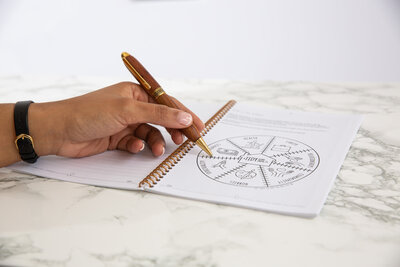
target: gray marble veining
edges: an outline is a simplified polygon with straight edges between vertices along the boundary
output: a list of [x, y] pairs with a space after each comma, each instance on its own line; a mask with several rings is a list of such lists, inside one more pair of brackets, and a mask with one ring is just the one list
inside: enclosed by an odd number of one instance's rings
[[[222, 103], [229, 99], [270, 107], [308, 111], [364, 114], [365, 119], [348, 154], [320, 215], [314, 219], [303, 219], [146, 193], [95, 187], [52, 180], [0, 169], [0, 265], [25, 266], [274, 266], [400, 266], [400, 153], [400, 84], [351, 84], [295, 82], [258, 82], [190, 80], [186, 81], [163, 81], [164, 86], [169, 92], [182, 100], [214, 102]], [[75, 96], [115, 83], [116, 79], [103, 78], [10, 76], [0, 78], [0, 102], [14, 102], [20, 100], [46, 101]]]

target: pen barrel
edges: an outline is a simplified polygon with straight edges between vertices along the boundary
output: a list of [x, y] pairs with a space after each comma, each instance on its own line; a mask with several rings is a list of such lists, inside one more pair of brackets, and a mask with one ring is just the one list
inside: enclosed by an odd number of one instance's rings
[[[190, 140], [194, 142], [196, 142], [201, 136], [198, 130], [194, 124], [192, 124], [192, 125], [186, 128], [180, 129], [181, 132]], [[157, 103], [165, 105], [169, 107], [179, 109], [179, 108], [175, 103], [167, 94], [162, 94], [164, 95], [160, 95], [156, 100]]]
[[[175, 103], [172, 98], [167, 95], [158, 83], [152, 76], [137, 59], [125, 52], [121, 55], [124, 63], [128, 69], [141, 85], [148, 95], [149, 94], [157, 103], [165, 105], [172, 108], [180, 109]], [[201, 136], [197, 128], [192, 124], [191, 126], [180, 130], [190, 141], [196, 142]]]

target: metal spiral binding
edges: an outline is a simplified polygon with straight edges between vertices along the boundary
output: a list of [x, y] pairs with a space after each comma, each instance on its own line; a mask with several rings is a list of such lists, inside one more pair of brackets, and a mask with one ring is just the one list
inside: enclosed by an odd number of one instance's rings
[[[190, 140], [186, 140], [183, 144], [178, 147], [175, 151], [162, 162], [147, 176], [139, 183], [139, 187], [152, 187], [158, 183], [166, 174], [171, 169], [194, 147], [194, 143]], [[236, 104], [236, 100], [231, 100], [226, 104], [213, 116], [206, 122], [205, 127], [201, 133], [202, 137], [203, 136], [208, 133], [227, 112]]]

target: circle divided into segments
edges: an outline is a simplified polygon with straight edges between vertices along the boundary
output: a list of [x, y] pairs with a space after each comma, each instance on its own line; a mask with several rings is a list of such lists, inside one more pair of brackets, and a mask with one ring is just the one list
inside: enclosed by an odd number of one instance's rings
[[209, 146], [213, 154], [212, 158], [203, 151], [199, 152], [197, 159], [197, 164], [200, 170], [208, 177], [216, 181], [227, 184], [246, 187], [275, 187], [290, 184], [306, 177], [312, 173], [319, 165], [319, 156], [317, 152], [309, 146], [298, 141], [286, 138], [274, 136], [243, 136], [224, 139], [211, 144]]

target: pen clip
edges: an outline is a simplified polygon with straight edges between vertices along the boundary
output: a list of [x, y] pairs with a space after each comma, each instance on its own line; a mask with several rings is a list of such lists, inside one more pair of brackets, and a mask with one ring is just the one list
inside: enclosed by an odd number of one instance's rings
[[123, 58], [122, 58], [125, 64], [134, 76], [139, 82], [142, 86], [144, 86], [147, 90], [151, 89], [151, 87], [150, 85], [139, 73], [129, 62], [124, 56]]

